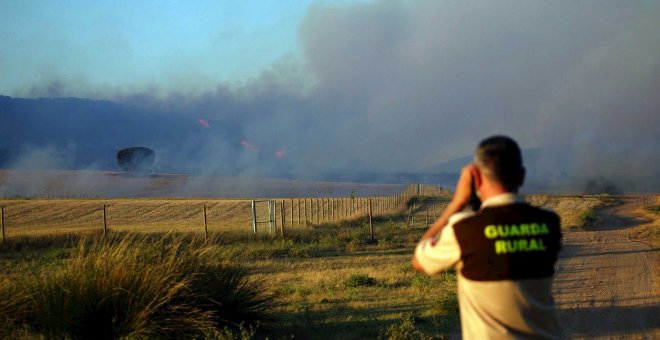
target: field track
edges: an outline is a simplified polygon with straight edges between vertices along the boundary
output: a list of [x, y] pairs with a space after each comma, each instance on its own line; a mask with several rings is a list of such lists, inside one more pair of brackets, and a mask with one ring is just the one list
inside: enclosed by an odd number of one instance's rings
[[642, 227], [651, 230], [652, 236], [660, 226], [660, 222], [657, 216], [641, 213], [642, 202], [640, 198], [628, 198], [622, 204], [597, 209], [598, 221], [584, 230], [570, 230], [565, 233], [559, 268], [554, 284], [555, 298], [560, 310], [560, 320], [564, 328], [566, 337], [572, 338], [660, 339], [660, 278], [657, 242], [642, 242], [634, 239], [634, 232]]

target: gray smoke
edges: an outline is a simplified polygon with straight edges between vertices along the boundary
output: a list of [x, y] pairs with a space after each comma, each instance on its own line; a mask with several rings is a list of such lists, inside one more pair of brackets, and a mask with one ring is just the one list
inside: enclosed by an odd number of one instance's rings
[[[517, 139], [523, 148], [541, 148], [541, 154], [528, 164], [530, 185], [535, 188], [559, 190], [582, 190], [586, 182], [595, 178], [606, 178], [625, 190], [660, 191], [660, 126], [657, 122], [660, 105], [660, 3], [650, 1], [471, 1], [377, 1], [347, 6], [313, 6], [299, 28], [304, 60], [285, 58], [257, 78], [240, 84], [224, 84], [209, 92], [172, 94], [164, 97], [152, 95], [153, 90], [87, 93], [159, 112], [167, 112], [193, 120], [204, 116], [212, 127], [188, 136], [175, 147], [152, 145], [166, 164], [185, 164], [188, 170], [211, 174], [232, 173], [265, 176], [284, 173], [292, 176], [335, 171], [423, 171], [433, 165], [470, 154], [481, 137], [504, 133]], [[30, 89], [30, 95], [72, 95], [68, 89], [81, 86], [53, 82]], [[237, 145], [241, 139], [259, 147], [258, 153]]]

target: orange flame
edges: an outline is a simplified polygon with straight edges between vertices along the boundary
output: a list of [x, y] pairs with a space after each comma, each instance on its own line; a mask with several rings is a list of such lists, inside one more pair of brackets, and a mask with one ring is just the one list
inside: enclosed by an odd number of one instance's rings
[[255, 145], [244, 139], [241, 139], [240, 144], [247, 150], [251, 152], [257, 153], [259, 151], [259, 147], [256, 145]]
[[202, 118], [198, 118], [198, 120], [199, 124], [203, 126], [205, 128], [210, 128], [211, 126], [207, 119]]

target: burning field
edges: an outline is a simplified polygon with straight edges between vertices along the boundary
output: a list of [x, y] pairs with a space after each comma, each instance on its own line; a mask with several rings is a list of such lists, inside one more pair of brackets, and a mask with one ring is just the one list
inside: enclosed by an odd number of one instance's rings
[[363, 196], [372, 195], [389, 195], [401, 192], [405, 186], [398, 184], [351, 183], [254, 178], [250, 177], [220, 177], [190, 176], [182, 174], [151, 174], [145, 175], [122, 172], [98, 171], [46, 171], [24, 170], [0, 170], [0, 196], [7, 198], [23, 197], [60, 198], [108, 198], [131, 197], [204, 197], [227, 198], [270, 197], [331, 197], [348, 196], [356, 193]]

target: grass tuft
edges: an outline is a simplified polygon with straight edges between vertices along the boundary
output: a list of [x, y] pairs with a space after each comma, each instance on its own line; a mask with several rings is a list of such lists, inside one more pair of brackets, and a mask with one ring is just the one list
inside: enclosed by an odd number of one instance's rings
[[375, 286], [377, 283], [377, 279], [373, 278], [366, 274], [355, 273], [349, 276], [344, 282], [345, 286], [348, 288], [352, 288], [368, 286]]
[[0, 323], [6, 333], [12, 327], [27, 325], [33, 333], [50, 338], [111, 338], [130, 337], [143, 338], [180, 337], [218, 337], [226, 333], [225, 328], [241, 331], [243, 325], [250, 326], [262, 321], [268, 321], [273, 307], [261, 284], [248, 280], [245, 272], [239, 268], [231, 258], [213, 252], [213, 248], [174, 237], [155, 240], [142, 236], [133, 236], [104, 242], [80, 242], [63, 265], [45, 269], [30, 276], [24, 276], [13, 282], [3, 282], [0, 288]]
[[416, 340], [414, 339], [425, 340], [432, 339], [432, 337], [426, 334], [422, 330], [418, 329], [415, 323], [415, 319], [412, 313], [402, 313], [400, 316], [400, 322], [389, 326], [383, 331], [380, 338], [384, 339], [393, 340]]
[[580, 223], [579, 222], [579, 226], [583, 227], [586, 226], [591, 225], [597, 221], [598, 217], [594, 209], [592, 207], [581, 212], [579, 219]]

